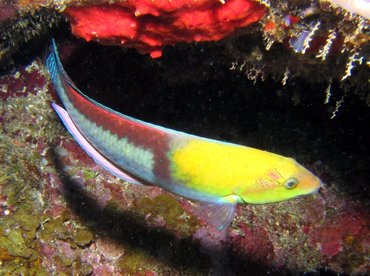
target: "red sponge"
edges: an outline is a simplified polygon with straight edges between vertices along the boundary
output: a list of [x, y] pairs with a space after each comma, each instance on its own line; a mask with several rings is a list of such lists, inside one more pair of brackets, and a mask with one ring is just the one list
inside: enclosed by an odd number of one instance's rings
[[219, 40], [233, 32], [237, 28], [244, 27], [259, 20], [265, 13], [265, 7], [251, 0], [227, 0], [223, 5], [223, 1], [211, 0], [129, 0], [109, 5], [109, 4], [69, 7], [65, 12], [70, 18], [73, 34], [88, 41], [93, 40], [104, 44], [123, 45], [136, 48], [141, 53], [149, 53], [154, 58], [161, 57], [162, 49], [165, 45], [172, 45], [178, 42], [209, 41]]

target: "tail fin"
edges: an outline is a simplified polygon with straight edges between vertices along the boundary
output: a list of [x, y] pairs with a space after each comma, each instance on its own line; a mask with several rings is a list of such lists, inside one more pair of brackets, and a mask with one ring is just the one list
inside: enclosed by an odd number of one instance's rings
[[46, 66], [50, 75], [52, 81], [54, 85], [56, 85], [57, 79], [60, 78], [62, 82], [66, 82], [68, 84], [72, 86], [75, 86], [71, 79], [70, 78], [65, 71], [61, 62], [60, 59], [56, 43], [54, 39], [52, 39], [49, 48], [49, 52], [48, 56], [46, 60]]
[[49, 47], [49, 51], [45, 64], [47, 69], [49, 73], [54, 86], [59, 94], [59, 89], [62, 89], [61, 86], [70, 86], [79, 93], [86, 97], [77, 87], [70, 78], [65, 71], [61, 62], [60, 59], [56, 43], [54, 39], [52, 39]]
[[59, 68], [61, 67], [61, 64], [59, 59], [58, 52], [56, 45], [56, 43], [54, 39], [52, 39], [49, 49], [49, 53], [46, 60], [46, 67], [50, 75], [50, 77], [54, 85], [56, 84], [56, 80], [58, 75]]

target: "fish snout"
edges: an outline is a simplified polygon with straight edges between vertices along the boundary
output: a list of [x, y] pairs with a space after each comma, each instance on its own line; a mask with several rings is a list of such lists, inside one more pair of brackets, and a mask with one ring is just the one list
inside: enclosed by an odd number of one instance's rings
[[301, 183], [301, 188], [304, 192], [306, 194], [313, 194], [317, 193], [320, 189], [324, 187], [324, 185], [320, 179], [312, 173], [306, 169], [305, 169], [301, 175], [300, 181]]

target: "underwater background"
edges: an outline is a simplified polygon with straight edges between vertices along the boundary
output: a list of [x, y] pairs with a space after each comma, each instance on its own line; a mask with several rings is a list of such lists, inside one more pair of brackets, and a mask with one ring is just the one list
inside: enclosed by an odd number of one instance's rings
[[[287, 1], [286, 7], [273, 0], [260, 22], [253, 24], [231, 36], [214, 42], [192, 42], [164, 43], [160, 57], [154, 59], [149, 54], [151, 49], [135, 45], [130, 48], [87, 42], [72, 35], [70, 25], [57, 1], [3, 1], [0, 5], [0, 231], [0, 275], [288, 275], [292, 274], [333, 275], [341, 274], [366, 275], [369, 269], [369, 174], [370, 162], [369, 37], [368, 20], [358, 16], [351, 19], [338, 7], [328, 7], [320, 1]], [[44, 65], [52, 36], [57, 41], [63, 65], [71, 78], [84, 93], [96, 101], [124, 114], [159, 125], [201, 136], [240, 144], [292, 157], [319, 177], [325, 185], [320, 193], [279, 203], [260, 205], [239, 205], [233, 223], [224, 231], [217, 231], [193, 214], [195, 207], [192, 202], [152, 186], [131, 185], [107, 173], [83, 151], [69, 134], [51, 107], [51, 102], [59, 102]], [[339, 26], [339, 50], [330, 52], [326, 58], [317, 57], [325, 43], [303, 54], [293, 37], [299, 40], [314, 28], [319, 21], [323, 30]], [[277, 25], [286, 19], [285, 14], [297, 15], [316, 4], [321, 10], [302, 19], [288, 31], [283, 27], [272, 30], [269, 21]], [[315, 33], [313, 41], [330, 41], [329, 34]], [[64, 4], [74, 6], [79, 1], [71, 1]], [[268, 47], [265, 41], [277, 41]]]

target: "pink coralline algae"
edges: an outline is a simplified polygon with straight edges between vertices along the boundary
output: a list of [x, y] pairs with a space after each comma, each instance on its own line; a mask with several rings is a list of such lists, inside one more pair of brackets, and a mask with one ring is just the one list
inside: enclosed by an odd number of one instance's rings
[[20, 97], [18, 96], [26, 97], [29, 93], [35, 95], [42, 89], [46, 82], [45, 77], [39, 74], [36, 63], [35, 65], [30, 66], [27, 68], [22, 68], [14, 74], [6, 76], [0, 78], [0, 99], [4, 102], [9, 97]]
[[365, 237], [368, 226], [364, 214], [356, 211], [352, 209], [349, 205], [347, 210], [343, 211], [336, 214], [332, 217], [327, 218], [319, 227], [314, 228], [309, 232], [311, 245], [318, 247], [321, 253], [328, 257], [333, 257], [337, 255], [342, 251], [344, 246], [347, 242], [351, 240], [360, 238], [361, 236]]
[[[241, 222], [238, 226], [238, 232], [234, 230], [231, 230], [229, 239], [229, 243], [232, 244], [232, 250], [236, 254], [243, 254], [253, 261], [260, 264], [269, 265], [274, 258], [274, 252], [273, 243], [269, 239], [268, 233], [266, 231], [263, 227], [251, 227]], [[242, 233], [242, 235], [239, 234]]]
[[17, 14], [17, 9], [14, 4], [10, 1], [5, 0], [0, 2], [0, 23], [2, 23], [2, 22], [12, 18]]

